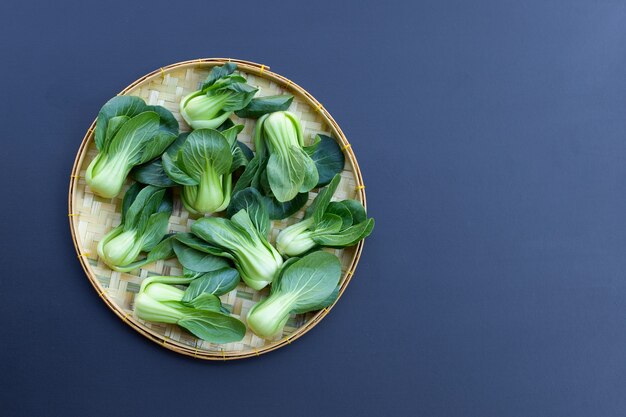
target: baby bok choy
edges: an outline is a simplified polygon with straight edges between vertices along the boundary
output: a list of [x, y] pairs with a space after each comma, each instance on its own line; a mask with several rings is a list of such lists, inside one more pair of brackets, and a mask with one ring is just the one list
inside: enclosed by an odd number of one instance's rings
[[238, 145], [236, 137], [244, 125], [237, 125], [221, 132], [211, 129], [201, 129], [191, 132], [175, 154], [171, 156], [167, 152], [162, 155], [163, 168], [170, 179], [184, 187], [181, 195], [184, 206], [191, 212], [198, 214], [208, 214], [225, 210], [229, 203], [232, 189], [232, 174], [237, 168], [246, 164], [247, 160], [242, 150]]
[[336, 175], [327, 187], [322, 189], [307, 211], [303, 220], [284, 229], [278, 236], [276, 242], [278, 251], [285, 256], [299, 256], [318, 246], [340, 248], [354, 245], [371, 233], [374, 226], [374, 219], [368, 219], [364, 207], [360, 202], [351, 199], [334, 202], [330, 201], [340, 181], [340, 176]]
[[89, 165], [86, 172], [86, 182], [94, 193], [104, 198], [113, 198], [118, 195], [128, 174], [133, 167], [147, 162], [161, 154], [176, 138], [178, 134], [178, 122], [168, 110], [160, 106], [148, 106], [140, 97], [124, 96], [117, 96], [110, 100], [103, 106], [98, 115], [95, 132], [95, 143], [99, 152]]
[[282, 331], [291, 313], [303, 313], [321, 309], [333, 303], [337, 296], [337, 290], [341, 272], [340, 262], [337, 257], [327, 252], [317, 251], [297, 260], [293, 258], [286, 262], [277, 280], [273, 283], [269, 297], [253, 306], [247, 317], [247, 324], [254, 333], [265, 338], [269, 338]]
[[[172, 211], [172, 203], [171, 196], [164, 189], [152, 186], [143, 187], [135, 182], [127, 191], [122, 202], [121, 224], [106, 234], [99, 243], [97, 249], [99, 257], [103, 262], [116, 271], [127, 272], [160, 259], [165, 259], [173, 256], [173, 251], [170, 239], [162, 240], [168, 230], [168, 221]], [[137, 260], [141, 252], [150, 252], [145, 259]]]
[[186, 284], [193, 282], [193, 278], [179, 277], [156, 276], [145, 279], [141, 285], [139, 293], [135, 296], [134, 305], [136, 316], [143, 320], [155, 322], [176, 324], [184, 328], [197, 337], [204, 340], [215, 343], [228, 343], [241, 340], [247, 330], [242, 322], [235, 318], [223, 313], [221, 302], [215, 293], [201, 292], [193, 297], [186, 297], [187, 292], [174, 286], [180, 284]]
[[257, 122], [255, 133], [255, 145], [257, 154], [260, 160], [267, 159], [267, 164], [265, 168], [268, 184], [275, 198], [280, 202], [286, 202], [295, 198], [298, 194], [307, 192], [316, 186], [319, 178], [317, 168], [311, 156], [317, 144], [313, 144], [310, 148], [305, 149], [302, 129], [298, 118], [292, 113], [285, 111], [280, 111], [262, 116]]
[[194, 129], [202, 129], [207, 128], [214, 129], [218, 127], [236, 111], [245, 108], [250, 102], [258, 90], [246, 84], [246, 79], [240, 75], [233, 74], [237, 67], [235, 63], [227, 63], [221, 66], [214, 67], [200, 89], [184, 97], [180, 103], [180, 112], [185, 121]]
[[[263, 194], [263, 198], [271, 220], [276, 220], [284, 219], [292, 215], [302, 208], [308, 201], [308, 191], [297, 193], [293, 199], [282, 202], [278, 201], [270, 187], [267, 175], [268, 156], [267, 152], [259, 153], [249, 161], [245, 170], [236, 183], [233, 189], [233, 195], [250, 187], [258, 190]], [[318, 182], [314, 188], [322, 187], [328, 184], [335, 175], [342, 172], [345, 162], [345, 157], [342, 150], [335, 139], [323, 134], [317, 134], [312, 145], [304, 148], [305, 152], [310, 155], [316, 167], [318, 174]]]
[[192, 234], [180, 233], [176, 235], [178, 241], [194, 249], [210, 254], [231, 259], [234, 263], [244, 282], [250, 287], [256, 290], [260, 290], [272, 282], [278, 273], [283, 262], [282, 258], [275, 248], [271, 246], [266, 237], [269, 230], [270, 222], [264, 206], [255, 204], [247, 210], [242, 208], [229, 219], [213, 217], [199, 219], [191, 227]]

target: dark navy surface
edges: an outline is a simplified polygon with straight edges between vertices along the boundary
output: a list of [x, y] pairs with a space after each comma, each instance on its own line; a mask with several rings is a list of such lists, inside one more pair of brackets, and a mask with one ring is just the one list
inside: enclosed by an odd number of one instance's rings
[[[0, 7], [0, 107], [3, 191], [0, 250], [0, 414], [4, 416], [385, 416], [626, 416], [626, 5], [622, 2], [541, 1], [227, 2], [147, 1], [1, 2]], [[197, 362], [156, 346], [120, 322], [95, 294], [76, 258], [67, 223], [67, 191], [71, 165], [84, 133], [104, 102], [133, 80], [163, 65], [199, 57], [235, 57], [263, 63], [308, 89], [335, 117], [353, 145], [364, 175], [370, 212], [377, 222], [350, 287], [327, 319], [295, 344], [259, 358], [226, 363]]]

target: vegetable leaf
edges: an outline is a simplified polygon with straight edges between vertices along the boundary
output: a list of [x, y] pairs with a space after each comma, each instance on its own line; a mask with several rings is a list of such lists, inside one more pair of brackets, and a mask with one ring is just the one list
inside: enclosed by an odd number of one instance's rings
[[246, 328], [242, 322], [232, 317], [220, 313], [208, 311], [204, 311], [197, 313], [192, 313], [188, 314], [176, 323], [186, 329], [199, 338], [216, 343], [228, 343], [241, 340], [245, 334]]
[[317, 137], [321, 140], [312, 155], [312, 159], [316, 166], [318, 173], [319, 179], [316, 187], [321, 187], [327, 185], [335, 175], [341, 173], [345, 164], [345, 157], [337, 142], [333, 138], [321, 134]]
[[248, 105], [244, 108], [235, 112], [238, 117], [245, 118], [251, 118], [255, 119], [272, 112], [287, 110], [293, 101], [293, 95], [286, 94], [286, 95], [265, 96], [263, 97], [253, 98]]
[[257, 190], [253, 188], [246, 188], [234, 194], [227, 209], [227, 214], [230, 218], [243, 209], [246, 210], [252, 222], [256, 228], [264, 237], [268, 235], [270, 226], [270, 222], [266, 206], [264, 202], [263, 198]]
[[186, 302], [194, 299], [203, 293], [209, 293], [218, 296], [225, 294], [233, 290], [239, 282], [239, 273], [235, 269], [226, 267], [215, 271], [208, 272], [193, 280], [185, 292], [182, 300]]
[[228, 262], [223, 258], [197, 250], [185, 245], [179, 241], [175, 241], [173, 244], [173, 249], [179, 261], [183, 267], [196, 272], [203, 273], [219, 270], [229, 266]]

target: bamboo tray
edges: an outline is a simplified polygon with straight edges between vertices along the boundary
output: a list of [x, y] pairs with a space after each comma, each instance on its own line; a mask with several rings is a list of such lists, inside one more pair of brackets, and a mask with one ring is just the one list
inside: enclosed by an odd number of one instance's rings
[[[96, 248], [103, 235], [119, 224], [122, 193], [116, 199], [106, 199], [94, 195], [86, 184], [84, 178], [86, 168], [96, 154], [93, 136], [95, 119], [83, 138], [72, 169], [69, 188], [69, 220], [72, 237], [80, 263], [97, 293], [112, 311], [125, 323], [149, 339], [173, 351], [197, 358], [211, 360], [229, 360], [256, 356], [290, 344], [311, 329], [332, 309], [333, 305], [318, 312], [291, 316], [282, 333], [271, 339], [263, 339], [248, 331], [242, 341], [221, 345], [200, 340], [175, 325], [145, 322], [133, 315], [133, 301], [143, 278], [154, 275], [182, 275], [182, 268], [176, 259], [157, 262], [129, 273], [111, 271], [98, 257]], [[247, 79], [249, 84], [260, 87], [256, 97], [286, 93], [295, 95], [289, 110], [300, 116], [306, 142], [318, 133], [324, 133], [336, 138], [345, 153], [346, 161], [335, 199], [354, 198], [366, 204], [364, 185], [356, 158], [343, 132], [331, 116], [311, 94], [287, 78], [272, 72], [267, 66], [241, 60], [218, 58], [208, 58], [177, 63], [156, 70], [140, 78], [121, 91], [118, 95], [132, 95], [142, 97], [148, 104], [165, 106], [179, 120], [181, 131], [190, 130], [178, 113], [179, 102], [182, 97], [198, 88], [212, 67], [230, 61], [237, 63], [239, 72]], [[251, 289], [241, 282], [235, 290], [221, 297], [223, 304], [238, 318], [245, 322], [248, 311], [257, 302], [268, 295], [267, 288], [260, 292]], [[362, 250], [363, 242], [354, 247], [332, 251], [342, 262], [341, 295], [352, 278]], [[180, 202], [176, 199], [169, 226], [171, 232], [188, 232], [193, 221]], [[238, 138], [253, 148], [252, 142], [255, 120], [239, 119], [233, 115], [233, 121], [246, 125]], [[280, 230], [302, 218], [302, 211], [288, 219], [272, 222], [270, 237], [272, 244]], [[316, 196], [316, 189], [310, 193], [309, 202]], [[132, 182], [128, 179], [125, 188]]]

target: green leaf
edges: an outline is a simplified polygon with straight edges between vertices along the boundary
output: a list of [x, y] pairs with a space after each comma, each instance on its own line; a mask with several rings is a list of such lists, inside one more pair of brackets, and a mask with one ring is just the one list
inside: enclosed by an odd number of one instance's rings
[[304, 151], [308, 154], [306, 155], [312, 156], [318, 147], [321, 141], [320, 136], [321, 135], [316, 135], [312, 144], [303, 147]]
[[303, 150], [293, 145], [287, 152], [271, 153], [267, 165], [267, 175], [271, 189], [274, 195], [279, 202], [284, 202], [293, 199], [302, 189], [306, 175], [308, 174], [307, 167], [307, 161]]
[[227, 219], [214, 217], [206, 217], [197, 220], [191, 227], [191, 232], [214, 247], [223, 248], [230, 252], [233, 248], [237, 248], [238, 246], [245, 245], [248, 238], [244, 229]]
[[187, 174], [196, 181], [200, 181], [203, 173], [209, 169], [213, 169], [219, 175], [228, 174], [232, 163], [232, 155], [228, 142], [222, 133], [216, 130], [210, 129], [202, 129], [192, 131], [183, 145], [179, 153], [181, 160]]
[[222, 132], [226, 130], [231, 128], [231, 127], [235, 126], [234, 122], [230, 119], [226, 119], [221, 125], [215, 129], [221, 132]]
[[168, 231], [169, 219], [171, 213], [171, 209], [169, 212], [158, 212], [151, 215], [148, 219], [147, 225], [143, 234], [144, 243], [142, 247], [142, 251], [146, 252], [150, 251], [160, 242], [162, 238]]
[[185, 185], [190, 186], [199, 185], [199, 180], [193, 178], [188, 175], [173, 161], [169, 155], [163, 154], [161, 158], [162, 163], [162, 167], [167, 177], [175, 184]]
[[244, 108], [235, 112], [238, 117], [245, 118], [251, 118], [255, 119], [260, 117], [265, 114], [288, 109], [293, 100], [293, 95], [285, 94], [287, 95], [280, 95], [260, 97], [252, 99], [248, 105]]
[[235, 289], [239, 281], [239, 274], [237, 270], [232, 268], [223, 268], [215, 271], [208, 272], [193, 280], [185, 292], [182, 301], [185, 302], [193, 300], [201, 294], [206, 293], [212, 294], [218, 296], [225, 294]]
[[[132, 178], [141, 183], [161, 187], [172, 187], [178, 184], [170, 179], [164, 170], [161, 158], [156, 159], [143, 165], [136, 166], [131, 172]], [[173, 158], [187, 138], [188, 133], [183, 133], [163, 152], [171, 158]]]
[[253, 187], [258, 189], [255, 183], [258, 182], [258, 178], [264, 167], [266, 163], [266, 159], [257, 153], [248, 163], [243, 173], [235, 185], [233, 190], [233, 194], [244, 189], [248, 187]]
[[311, 311], [331, 296], [338, 284], [341, 276], [341, 266], [338, 258], [330, 253], [319, 251], [306, 256], [291, 265], [284, 273], [279, 284], [278, 292], [293, 294], [296, 300], [292, 309], [301, 312]]
[[122, 201], [121, 218], [121, 223], [125, 223], [126, 214], [130, 207], [137, 197], [138, 194], [141, 190], [141, 185], [135, 183], [130, 186], [126, 192], [124, 196]]
[[214, 66], [211, 70], [207, 78], [203, 84], [201, 90], [207, 88], [213, 85], [216, 81], [233, 73], [237, 68], [237, 64], [228, 62], [220, 66]]
[[340, 285], [338, 285], [332, 293], [324, 300], [317, 305], [311, 307], [310, 305], [303, 309], [295, 309], [290, 312], [293, 314], [302, 314], [307, 312], [320, 310], [327, 307], [331, 305], [335, 302], [338, 297], [340, 289]]
[[[99, 151], [106, 151], [110, 142], [114, 135], [126, 121], [144, 111], [146, 106], [145, 102], [140, 97], [126, 96], [116, 96], [107, 102], [101, 109], [98, 115], [95, 133], [95, 143]], [[114, 126], [109, 126], [110, 123]]]
[[270, 222], [266, 206], [263, 198], [257, 190], [252, 188], [246, 188], [234, 194], [227, 209], [227, 214], [230, 218], [243, 209], [246, 210], [252, 222], [256, 228], [264, 237], [268, 235], [270, 226]]
[[300, 189], [300, 193], [307, 192], [316, 187], [319, 181], [318, 172], [314, 162], [306, 153], [307, 152], [302, 151], [303, 155], [306, 155], [306, 158], [303, 158], [304, 162], [304, 177], [302, 185]]
[[[367, 217], [366, 211], [362, 204], [358, 201], [353, 199], [349, 199], [338, 202], [349, 210], [353, 220], [352, 224], [357, 224], [366, 221]], [[331, 205], [335, 203], [333, 202]]]
[[223, 251], [222, 249], [210, 244], [191, 233], [176, 233], [176, 239], [183, 244], [189, 247], [202, 252], [218, 256], [224, 257], [228, 257], [228, 254]]
[[282, 266], [281, 269], [276, 277], [272, 283], [271, 289], [270, 290], [270, 294], [274, 293], [276, 289], [278, 289], [279, 288], [282, 277], [288, 268], [294, 264], [294, 263], [300, 259], [299, 257], [293, 257], [286, 260], [285, 261]]
[[[143, 112], [122, 125], [109, 144], [108, 155], [115, 155], [119, 153], [120, 157], [125, 156], [130, 164], [139, 164], [144, 158], [145, 149], [157, 136], [159, 129], [159, 115], [154, 112]], [[162, 146], [161, 152], [176, 138], [171, 136], [171, 140]], [[151, 157], [157, 156], [157, 150], [150, 150], [155, 154]]]
[[245, 325], [240, 321], [234, 318], [220, 313], [208, 311], [200, 311], [188, 314], [182, 319], [177, 322], [178, 325], [186, 329], [199, 338], [214, 343], [228, 343], [238, 341], [244, 337], [246, 330]]
[[270, 219], [275, 220], [279, 220], [287, 218], [299, 211], [307, 202], [309, 193], [305, 192], [306, 193], [298, 193], [292, 200], [285, 202], [280, 202], [273, 197], [263, 197]]
[[345, 157], [337, 142], [332, 138], [328, 136], [319, 134], [320, 141], [317, 147], [313, 153], [312, 158], [317, 168], [319, 179], [316, 187], [321, 187], [328, 184], [336, 174], [339, 174], [343, 171], [345, 163]]
[[314, 227], [313, 238], [317, 235], [323, 235], [337, 233], [341, 230], [343, 221], [341, 217], [337, 215], [329, 213], [326, 213], [318, 223], [316, 223]]
[[224, 130], [218, 130], [226, 139], [228, 143], [231, 147], [235, 145], [238, 134], [244, 129], [244, 125], [238, 124], [240, 125], [236, 125], [232, 124], [234, 125]]
[[142, 232], [146, 224], [149, 217], [159, 209], [162, 200], [165, 194], [165, 189], [151, 186], [144, 186], [137, 194], [132, 203], [126, 211], [125, 216], [124, 231], [138, 229]]
[[191, 247], [187, 246], [179, 241], [173, 242], [173, 249], [179, 261], [183, 267], [196, 272], [202, 273], [219, 270], [229, 266], [228, 262], [223, 258], [194, 249]]
[[307, 209], [305, 213], [305, 218], [314, 217], [315, 223], [319, 222], [323, 216], [330, 202], [332, 197], [338, 186], [340, 182], [341, 178], [339, 175], [335, 175], [335, 177], [331, 181], [328, 186], [319, 191], [318, 195], [313, 202]]
[[[215, 295], [207, 292], [208, 293], [200, 293], [195, 297], [188, 300], [183, 299], [181, 302], [185, 305], [193, 308], [198, 310], [218, 312], [219, 314], [221, 311], [221, 302], [219, 298]], [[191, 284], [192, 284], [196, 281], [194, 280]]]
[[161, 159], [160, 158], [145, 164], [134, 168], [131, 172], [131, 177], [136, 181], [140, 183], [161, 187], [172, 187], [178, 185], [168, 177], [163, 168]]
[[105, 138], [113, 138], [123, 124], [130, 120], [129, 116], [123, 115], [125, 116], [118, 116], [112, 117], [109, 121], [107, 128]]
[[204, 274], [204, 273], [191, 270], [184, 267], [183, 268], [183, 276], [189, 278], [194, 279], [198, 278]]
[[326, 215], [333, 214], [339, 216], [342, 220], [342, 224], [341, 228], [344, 229], [351, 226], [353, 223], [353, 217], [350, 209], [342, 202], [330, 202], [326, 210]]
[[315, 235], [312, 237], [315, 242], [322, 246], [329, 247], [338, 247], [336, 248], [351, 246], [357, 243], [369, 235], [373, 229], [374, 225], [374, 219], [370, 219], [366, 221], [352, 226], [340, 232], [336, 233]]
[[170, 235], [162, 239], [149, 253], [147, 257], [147, 261], [151, 263], [160, 260], [172, 258], [176, 255], [173, 250], [173, 243], [176, 242], [174, 235]]
[[179, 134], [179, 126], [178, 122], [171, 112], [165, 108], [161, 106], [155, 105], [147, 105], [145, 111], [151, 111], [157, 113], [159, 116], [160, 121], [159, 126], [159, 130], [164, 134], [168, 136], [172, 136], [177, 137]]
[[254, 158], [254, 154], [252, 150], [244, 143], [240, 141], [237, 141], [237, 146], [238, 146], [248, 162], [249, 162]]
[[229, 172], [233, 172], [239, 167], [247, 165], [249, 160], [246, 155], [243, 151], [239, 141], [236, 140], [237, 136], [243, 129], [245, 125], [234, 125], [227, 129], [222, 131], [222, 133], [227, 140], [230, 146], [232, 157], [232, 162], [230, 167]]
[[231, 92], [223, 107], [223, 111], [228, 112], [238, 111], [248, 105], [258, 90], [258, 89], [245, 83], [245, 79], [242, 78], [241, 82], [230, 84], [224, 91]]

